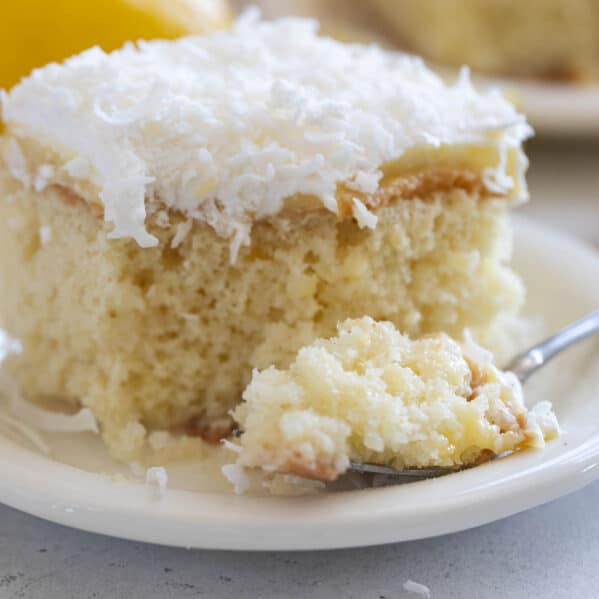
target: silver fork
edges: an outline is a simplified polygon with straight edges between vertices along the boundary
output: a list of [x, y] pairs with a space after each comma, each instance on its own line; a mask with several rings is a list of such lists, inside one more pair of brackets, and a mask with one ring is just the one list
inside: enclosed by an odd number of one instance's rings
[[[546, 364], [555, 356], [564, 350], [584, 339], [599, 332], [599, 310], [595, 310], [583, 318], [567, 326], [547, 339], [518, 355], [509, 363], [505, 369], [514, 373], [519, 380], [523, 384], [538, 370]], [[351, 462], [349, 470], [354, 472], [384, 475], [415, 480], [439, 477], [469, 468], [469, 466], [463, 467], [445, 468], [439, 467], [423, 469], [405, 469], [399, 470], [391, 467], [371, 464]], [[496, 455], [494, 459], [500, 458], [507, 454]]]

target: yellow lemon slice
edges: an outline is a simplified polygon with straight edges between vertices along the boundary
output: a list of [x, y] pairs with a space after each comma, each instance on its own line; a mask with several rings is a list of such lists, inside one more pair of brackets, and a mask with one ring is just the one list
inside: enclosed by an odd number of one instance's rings
[[232, 19], [227, 0], [19, 0], [3, 3], [0, 13], [0, 88], [8, 88], [33, 69], [49, 62], [60, 60], [91, 46], [98, 45], [107, 51], [120, 47], [126, 40], [172, 38], [227, 27]]

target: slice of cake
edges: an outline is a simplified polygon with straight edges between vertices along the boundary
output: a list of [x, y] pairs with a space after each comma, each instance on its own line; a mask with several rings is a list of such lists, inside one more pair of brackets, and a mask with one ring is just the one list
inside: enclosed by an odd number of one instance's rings
[[253, 368], [287, 367], [300, 347], [318, 338], [332, 335], [339, 320], [367, 315], [390, 321], [414, 338], [438, 330], [459, 337], [467, 326], [492, 346], [499, 321], [520, 308], [524, 290], [507, 264], [512, 247], [507, 209], [526, 198], [524, 175], [527, 162], [520, 145], [531, 129], [498, 92], [477, 93], [464, 73], [455, 85], [447, 86], [414, 57], [387, 53], [373, 46], [347, 45], [317, 36], [317, 23], [301, 20], [261, 22], [250, 15], [237, 22], [232, 31], [166, 42], [139, 43], [107, 55], [98, 48], [39, 70], [3, 96], [2, 163], [0, 167], [0, 323], [24, 348], [5, 363], [29, 399], [42, 403], [58, 398], [89, 407], [98, 418], [103, 436], [115, 456], [129, 460], [141, 450], [149, 430], [166, 430], [218, 438], [231, 428], [229, 412], [240, 400]]
[[558, 427], [549, 402], [542, 402], [529, 412], [525, 406], [520, 383], [512, 373], [499, 371], [493, 364], [493, 355], [471, 343], [461, 346], [443, 333], [411, 341], [388, 322], [377, 322], [368, 317], [340, 323], [337, 337], [319, 340], [301, 349], [287, 371], [271, 368], [255, 373], [244, 393], [244, 401], [233, 413], [243, 432], [239, 441], [241, 448], [237, 464], [246, 467], [260, 467], [269, 472], [282, 472], [329, 481], [334, 480], [349, 467], [350, 461], [388, 465], [398, 468], [452, 467], [474, 465], [504, 452], [530, 447], [543, 447], [547, 438], [557, 435]]

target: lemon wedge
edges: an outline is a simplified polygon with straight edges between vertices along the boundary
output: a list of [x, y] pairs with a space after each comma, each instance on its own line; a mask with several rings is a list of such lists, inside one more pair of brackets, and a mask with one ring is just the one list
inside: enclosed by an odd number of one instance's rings
[[86, 48], [97, 45], [108, 51], [120, 47], [126, 40], [173, 38], [227, 27], [231, 21], [232, 15], [226, 0], [19, 0], [5, 3], [0, 10], [0, 88], [8, 88], [33, 69], [49, 62], [61, 60]]

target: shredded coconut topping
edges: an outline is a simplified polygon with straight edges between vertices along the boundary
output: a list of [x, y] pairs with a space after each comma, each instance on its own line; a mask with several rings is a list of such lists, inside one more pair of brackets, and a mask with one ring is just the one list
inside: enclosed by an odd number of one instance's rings
[[[317, 36], [316, 21], [288, 18], [273, 22], [260, 22], [255, 12], [247, 12], [230, 31], [172, 41], [139, 42], [112, 53], [93, 48], [60, 64], [51, 64], [38, 70], [2, 97], [3, 117], [13, 137], [31, 138], [52, 149], [58, 156], [57, 174], [90, 180], [98, 189], [106, 221], [113, 224], [111, 237], [133, 237], [142, 247], [156, 245], [157, 239], [145, 230], [146, 198], [157, 197], [168, 207], [210, 224], [218, 233], [231, 239], [233, 255], [247, 241], [253, 220], [279, 212], [286, 198], [299, 193], [318, 197], [327, 209], [337, 212], [336, 187], [341, 181], [358, 193], [373, 193], [381, 178], [381, 165], [397, 159], [412, 147], [475, 144], [496, 147], [503, 157], [531, 133], [529, 126], [496, 89], [480, 93], [473, 88], [466, 70], [454, 85], [447, 85], [414, 56], [386, 52], [372, 45], [352, 45]], [[504, 159], [485, 170], [485, 177], [494, 188], [514, 188]], [[9, 165], [15, 177], [28, 184], [33, 180], [17, 144], [9, 145]], [[363, 226], [375, 226], [374, 218], [354, 202], [355, 216]], [[521, 174], [526, 160], [520, 151], [516, 172]], [[175, 246], [185, 236], [182, 228], [173, 241]]]
[[353, 215], [357, 222], [359, 227], [362, 228], [366, 227], [371, 229], [375, 229], [378, 219], [378, 217], [368, 210], [364, 204], [359, 198], [352, 198], [353, 211]]

